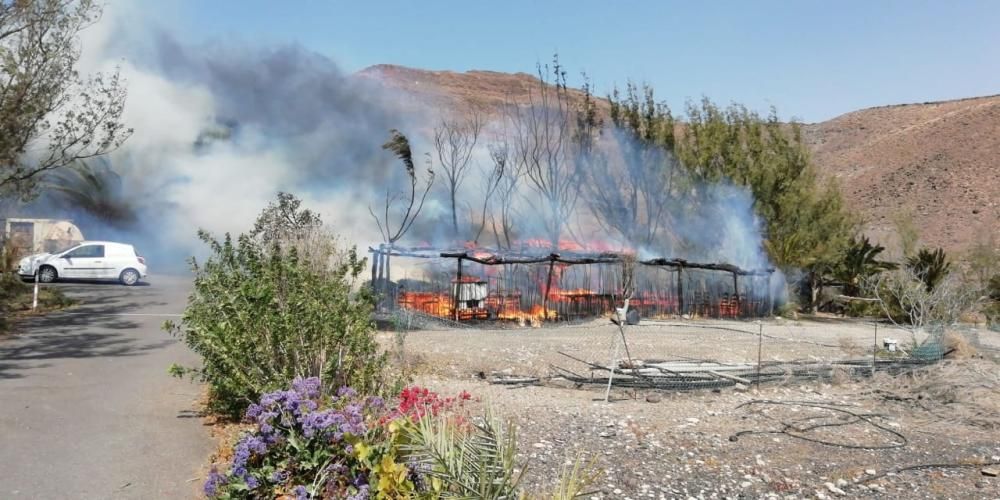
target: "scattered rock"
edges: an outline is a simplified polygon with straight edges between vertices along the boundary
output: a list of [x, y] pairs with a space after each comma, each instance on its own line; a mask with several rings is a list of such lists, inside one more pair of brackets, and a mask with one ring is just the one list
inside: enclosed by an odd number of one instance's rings
[[873, 476], [877, 473], [875, 469], [867, 469], [863, 472], [865, 472], [865, 474]]
[[839, 488], [831, 482], [827, 482], [823, 485], [831, 492], [839, 496], [843, 496], [846, 495], [846, 492]]
[[645, 400], [650, 403], [658, 403], [662, 401], [662, 397], [658, 394], [654, 393], [653, 393], [646, 395], [646, 396]]
[[981, 474], [985, 476], [992, 477], [997, 477], [1000, 473], [1000, 467], [988, 467], [981, 469]]

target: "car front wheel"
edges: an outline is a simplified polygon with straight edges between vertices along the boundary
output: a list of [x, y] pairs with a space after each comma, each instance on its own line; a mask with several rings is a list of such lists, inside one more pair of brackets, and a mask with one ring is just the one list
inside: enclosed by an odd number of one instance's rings
[[132, 286], [139, 282], [140, 277], [138, 271], [131, 269], [126, 269], [121, 273], [120, 278], [121, 283], [126, 286]]
[[57, 273], [54, 267], [48, 266], [43, 266], [37, 271], [39, 274], [39, 281], [43, 283], [51, 283], [55, 281], [57, 277]]

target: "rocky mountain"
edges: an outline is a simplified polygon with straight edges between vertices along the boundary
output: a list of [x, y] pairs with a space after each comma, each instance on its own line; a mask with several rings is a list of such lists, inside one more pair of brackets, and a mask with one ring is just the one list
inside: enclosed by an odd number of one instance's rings
[[[921, 244], [945, 247], [950, 252], [962, 251], [978, 239], [994, 233], [1000, 241], [1000, 99], [1000, 95], [947, 101], [884, 106], [854, 111], [823, 122], [804, 125], [804, 133], [818, 167], [825, 179], [837, 181], [849, 204], [862, 216], [867, 234], [890, 247], [897, 245], [893, 220], [899, 217], [910, 218], [920, 233]], [[537, 81], [534, 75], [479, 71], [458, 72], [432, 71], [379, 64], [359, 72], [358, 76], [375, 80], [400, 95], [408, 106], [456, 111], [477, 109], [493, 113], [509, 100], [523, 101]]]
[[900, 215], [912, 217], [924, 244], [942, 246], [951, 251], [961, 250], [981, 237], [1000, 233], [1000, 95], [947, 101], [877, 107], [851, 112], [827, 121], [805, 126], [805, 132], [817, 165], [826, 176], [836, 179], [847, 200], [864, 217], [867, 230], [879, 240], [888, 241], [894, 233], [893, 219]]

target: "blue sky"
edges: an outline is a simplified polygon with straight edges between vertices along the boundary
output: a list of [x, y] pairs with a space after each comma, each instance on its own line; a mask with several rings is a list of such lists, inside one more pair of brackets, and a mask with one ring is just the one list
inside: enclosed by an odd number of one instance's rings
[[736, 101], [760, 110], [775, 105], [781, 116], [817, 122], [860, 108], [879, 105], [947, 99], [1000, 93], [1000, 1], [847, 1], [838, 2], [712, 1], [698, 2], [576, 1], [572, 2], [368, 1], [185, 0], [158, 5], [171, 10], [152, 17], [164, 28], [192, 41], [227, 40], [250, 45], [296, 43], [328, 56], [350, 72], [381, 62], [429, 69], [519, 71], [532, 72], [537, 61], [547, 62], [557, 50], [573, 81], [585, 70], [601, 94], [630, 79], [649, 82], [672, 107], [680, 108], [687, 99], [705, 95], [721, 103]]

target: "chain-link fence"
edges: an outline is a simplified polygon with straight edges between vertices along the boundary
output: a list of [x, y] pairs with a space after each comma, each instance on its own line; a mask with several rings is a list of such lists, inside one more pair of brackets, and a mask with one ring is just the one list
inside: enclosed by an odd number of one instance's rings
[[1000, 348], [1000, 333], [982, 329], [934, 326], [915, 331], [904, 327], [871, 321], [836, 318], [803, 320], [773, 319], [758, 321], [722, 320], [641, 320], [638, 325], [617, 326], [609, 316], [579, 323], [562, 322], [532, 329], [501, 321], [471, 324], [435, 318], [412, 311], [401, 310], [394, 313], [394, 328], [398, 333], [419, 327], [400, 341], [399, 349], [410, 348], [424, 357], [429, 370], [446, 368], [451, 372], [482, 375], [498, 382], [522, 383], [526, 380], [561, 380], [578, 385], [606, 386], [610, 377], [612, 387], [678, 390], [813, 380], [832, 381], [869, 377], [878, 372], [896, 373], [931, 363], [953, 353], [957, 340], [974, 347]]

